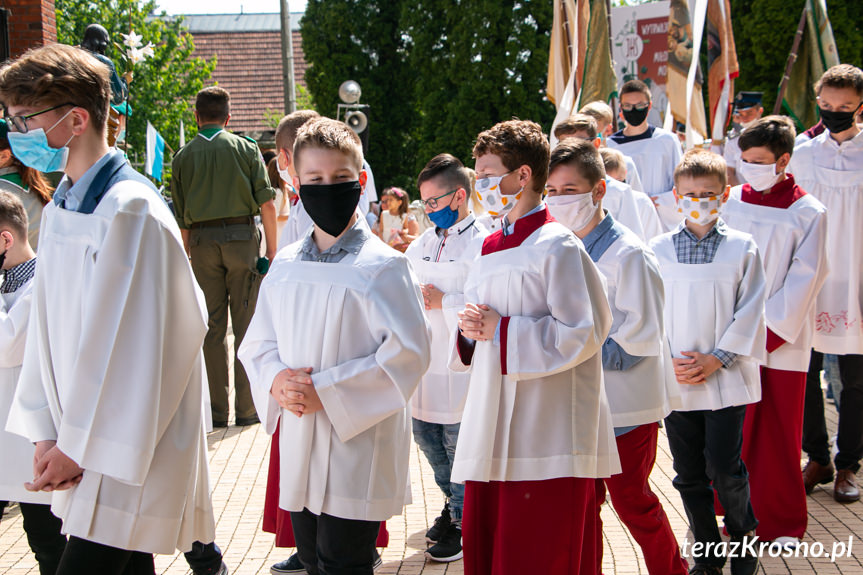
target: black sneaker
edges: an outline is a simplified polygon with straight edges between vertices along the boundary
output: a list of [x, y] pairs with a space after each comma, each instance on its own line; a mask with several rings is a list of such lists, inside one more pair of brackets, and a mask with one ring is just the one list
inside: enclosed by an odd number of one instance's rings
[[689, 575], [722, 575], [722, 569], [716, 566], [704, 564], [697, 564], [689, 571]]
[[451, 524], [451, 516], [448, 502], [447, 502], [441, 513], [441, 515], [435, 519], [433, 526], [426, 532], [426, 541], [429, 543], [437, 543], [444, 534]]
[[285, 575], [287, 574], [294, 575], [307, 574], [300, 560], [297, 553], [293, 553], [289, 558], [271, 566], [270, 571], [271, 575]]
[[447, 530], [438, 542], [428, 549], [425, 553], [426, 557], [437, 562], [451, 562], [463, 558], [461, 528], [457, 525], [451, 523]]
[[730, 560], [731, 575], [754, 575], [758, 570], [760, 563], [758, 555], [746, 546], [756, 539], [755, 549], [758, 549], [757, 538], [753, 530], [743, 536], [739, 537], [732, 536], [730, 541], [740, 543], [736, 554]]
[[[297, 553], [294, 553], [287, 559], [271, 566], [270, 571], [271, 575], [301, 575], [307, 573], [301, 563]], [[373, 569], [376, 570], [382, 566], [382, 559], [376, 548], [375, 553], [375, 560], [373, 565]]]

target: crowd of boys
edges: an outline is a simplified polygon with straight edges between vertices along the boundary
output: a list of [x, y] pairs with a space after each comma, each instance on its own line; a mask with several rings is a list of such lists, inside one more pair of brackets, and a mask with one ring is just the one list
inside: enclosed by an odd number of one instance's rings
[[[727, 562], [735, 575], [755, 574], [760, 561], [747, 542], [756, 537], [794, 547], [806, 531], [806, 492], [835, 478], [834, 498], [843, 504], [860, 499], [855, 477], [863, 451], [863, 312], [861, 308], [863, 141], [857, 119], [863, 105], [863, 70], [845, 64], [829, 69], [815, 86], [824, 131], [800, 141], [790, 120], [776, 115], [748, 120], [734, 139], [734, 165], [709, 150], [682, 151], [677, 137], [647, 123], [651, 92], [639, 81], [626, 82], [620, 93], [623, 129], [616, 132], [605, 104], [592, 102], [557, 130], [554, 150], [538, 123], [506, 120], [479, 134], [474, 147], [476, 185], [460, 160], [446, 153], [432, 158], [417, 178], [422, 203], [433, 224], [401, 255], [373, 235], [358, 208], [369, 180], [360, 140], [345, 124], [306, 112], [287, 116], [277, 128], [278, 173], [297, 193], [294, 236], [276, 255], [272, 195], [255, 148], [225, 131], [229, 100], [217, 89], [202, 90], [196, 106], [200, 135], [175, 158], [173, 211], [107, 142], [105, 120], [111, 93], [107, 68], [78, 48], [57, 45], [33, 50], [0, 70], [0, 94], [13, 154], [31, 168], [65, 173], [42, 218], [38, 264], [27, 242], [27, 214], [14, 196], [0, 192], [0, 366], [4, 459], [0, 498], [21, 501], [27, 535], [44, 574], [152, 574], [154, 554], [184, 550], [195, 574], [228, 573], [214, 540], [205, 437], [206, 424], [228, 425], [224, 378], [209, 412], [205, 376], [225, 364], [224, 327], [230, 307], [249, 396], [236, 400], [239, 424], [260, 422], [273, 437], [265, 525], [298, 553], [272, 567], [272, 573], [371, 574], [381, 560], [376, 547], [387, 544], [385, 522], [410, 501], [408, 465], [412, 436], [428, 460], [448, 503], [427, 534], [429, 559], [445, 562], [463, 558], [465, 574], [599, 574], [602, 562], [600, 507], [607, 496], [641, 548], [650, 574], [719, 575]], [[685, 559], [649, 479], [663, 421], [694, 544]], [[835, 467], [829, 456], [819, 372], [824, 353], [837, 355], [842, 386]], [[217, 211], [199, 193], [223, 169], [245, 192]], [[261, 214], [267, 239], [265, 266], [261, 267], [254, 214]], [[472, 193], [494, 212], [479, 218], [471, 211]], [[801, 443], [811, 459], [801, 474]], [[724, 515], [725, 542], [716, 515]]]

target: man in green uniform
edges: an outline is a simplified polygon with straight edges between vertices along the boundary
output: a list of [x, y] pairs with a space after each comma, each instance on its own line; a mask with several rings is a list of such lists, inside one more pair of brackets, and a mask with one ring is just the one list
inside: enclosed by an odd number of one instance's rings
[[[195, 114], [199, 129], [199, 134], [176, 154], [172, 163], [172, 196], [174, 209], [195, 276], [205, 295], [209, 316], [208, 332], [204, 342], [204, 353], [209, 383], [214, 427], [226, 427], [228, 423], [228, 351], [226, 343], [228, 313], [230, 312], [235, 340], [234, 354], [238, 349], [255, 309], [260, 277], [256, 269], [259, 252], [260, 238], [253, 217], [260, 212], [266, 241], [266, 257], [272, 261], [276, 251], [276, 210], [273, 200], [275, 193], [269, 182], [259, 149], [253, 141], [227, 132], [225, 127], [230, 117], [230, 95], [221, 87], [208, 87], [197, 93]], [[235, 421], [238, 426], [259, 423], [245, 371], [235, 355]]]

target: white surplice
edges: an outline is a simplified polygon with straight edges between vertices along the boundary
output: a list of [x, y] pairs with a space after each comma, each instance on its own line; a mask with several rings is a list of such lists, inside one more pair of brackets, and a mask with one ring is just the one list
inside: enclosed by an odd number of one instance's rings
[[830, 262], [830, 270], [816, 301], [815, 333], [812, 345], [816, 350], [831, 354], [863, 354], [863, 132], [840, 145], [826, 131], [795, 149], [788, 171], [793, 174], [799, 186], [826, 206], [828, 223], [827, 252]]
[[618, 222], [624, 225], [638, 237], [645, 241], [646, 235], [642, 224], [635, 198], [636, 193], [629, 184], [622, 182], [610, 177], [606, 176], [606, 193], [602, 200], [602, 205], [612, 216]]
[[680, 141], [676, 135], [661, 128], [654, 127], [651, 137], [620, 143], [616, 142], [613, 138], [608, 138], [607, 145], [620, 151], [631, 158], [637, 166], [644, 192], [657, 201], [659, 217], [665, 231], [670, 231], [682, 220], [676, 210], [675, 201], [671, 192], [674, 186], [673, 172], [683, 156]]
[[[516, 220], [513, 237], [523, 237], [517, 246], [484, 254], [473, 264], [465, 286], [465, 302], [488, 305], [502, 315], [499, 341], [477, 341], [470, 366], [465, 366], [454, 349], [450, 368], [472, 373], [452, 473], [452, 481], [506, 481], [539, 480], [563, 477], [606, 477], [621, 472], [602, 375], [601, 350], [612, 321], [602, 277], [577, 238], [562, 225], [547, 217], [547, 209]], [[486, 243], [502, 235], [498, 231], [487, 238]]]
[[624, 162], [627, 170], [626, 181], [635, 191], [643, 192], [644, 190], [638, 169], [634, 161], [628, 156], [624, 154]]
[[[23, 360], [28, 321], [32, 297], [32, 279], [14, 292], [0, 294], [0, 424], [4, 427], [12, 404]], [[28, 503], [51, 504], [51, 492], [32, 492], [25, 489], [23, 483], [33, 481], [33, 468], [34, 444], [23, 437], [0, 429], [0, 453], [2, 453], [2, 466], [0, 466], [0, 500]]]
[[412, 416], [423, 421], [440, 424], [454, 424], [461, 421], [470, 378], [468, 374], [453, 372], [448, 367], [453, 335], [456, 331], [458, 322], [457, 313], [464, 308], [464, 284], [473, 262], [479, 257], [483, 239], [488, 235], [487, 230], [477, 222], [473, 214], [469, 214], [466, 218], [449, 228], [445, 237], [437, 233], [435, 228], [428, 229], [408, 247], [405, 253], [422, 284], [431, 284], [443, 292], [442, 309], [424, 310], [431, 327], [431, 363], [412, 399]]
[[665, 324], [672, 357], [683, 358], [682, 351], [695, 351], [706, 354], [718, 349], [738, 354], [733, 364], [710, 375], [703, 384], [689, 385], [679, 384], [683, 406], [679, 411], [712, 410], [758, 402], [761, 396], [759, 364], [765, 362], [766, 332], [764, 314], [765, 290], [764, 272], [755, 242], [750, 235], [729, 228], [722, 240], [711, 264], [682, 264], [678, 262], [671, 232], [661, 235], [650, 244], [659, 262], [665, 288]]
[[[429, 335], [419, 287], [407, 259], [372, 235], [356, 253], [349, 253], [338, 263], [302, 261], [302, 241], [279, 252], [262, 283], [255, 313], [238, 353], [248, 374], [256, 408], [267, 433], [273, 434], [280, 417], [280, 462], [279, 508], [289, 511], [307, 510], [348, 519], [380, 521], [401, 513], [405, 504], [410, 502], [409, 462], [411, 438], [409, 401], [429, 363]], [[276, 375], [286, 368], [313, 368], [312, 380], [323, 405], [323, 410], [300, 418], [281, 408], [269, 392]]]
[[57, 440], [57, 447], [85, 470], [80, 484], [68, 490], [53, 492], [52, 511], [63, 520], [63, 533], [122, 549], [165, 554], [191, 549], [193, 541], [210, 542], [214, 537], [214, 520], [210, 499], [203, 409], [205, 378], [201, 346], [207, 329], [206, 307], [185, 253], [178, 226], [168, 207], [154, 191], [135, 181], [122, 181], [109, 188], [91, 215], [47, 204], [43, 213], [40, 249], [23, 368], [6, 429], [34, 441]]
[[624, 228], [624, 233], [610, 245], [595, 264], [606, 279], [608, 298], [613, 318], [609, 335], [627, 354], [644, 358], [628, 370], [604, 370], [605, 383], [614, 426], [619, 427], [636, 426], [661, 420], [673, 410], [681, 408], [680, 393], [674, 374], [664, 328], [664, 289], [658, 263], [652, 251], [634, 234]]
[[810, 194], [803, 195], [786, 209], [741, 202], [741, 186], [734, 187], [722, 211], [723, 220], [731, 227], [752, 235], [763, 259], [767, 293], [765, 311], [767, 327], [786, 342], [773, 352], [767, 354], [765, 366], [779, 370], [805, 372], [808, 368], [815, 326], [815, 304], [817, 295], [827, 276], [828, 266], [826, 250], [827, 216], [825, 207]]

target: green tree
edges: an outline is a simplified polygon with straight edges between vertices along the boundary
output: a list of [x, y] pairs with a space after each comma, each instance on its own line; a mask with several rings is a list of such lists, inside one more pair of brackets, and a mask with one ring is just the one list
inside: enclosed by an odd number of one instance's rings
[[[755, 90], [764, 92], [764, 107], [766, 112], [772, 112], [778, 94], [778, 90], [804, 5], [806, 0], [731, 0], [732, 20], [740, 70], [740, 76], [735, 85], [735, 90]], [[827, 8], [841, 62], [863, 66], [863, 11], [859, 10], [859, 0], [827, 0]]]
[[409, 58], [416, 77], [415, 96], [419, 120], [415, 133], [419, 152], [413, 167], [416, 174], [433, 155], [448, 151], [460, 158], [468, 165], [472, 165], [471, 152], [477, 134], [498, 122], [515, 117], [534, 120], [549, 129], [555, 113], [554, 107], [544, 96], [545, 90], [553, 4], [545, 0], [477, 0], [470, 2], [459, 0], [419, 0], [404, 8], [405, 33], [410, 40]]
[[411, 89], [413, 77], [405, 57], [405, 42], [399, 22], [403, 0], [359, 1], [309, 0], [301, 25], [305, 58], [309, 65], [305, 78], [317, 110], [324, 115], [336, 118], [339, 85], [349, 79], [357, 81], [362, 89], [361, 103], [369, 104], [369, 147], [366, 156], [374, 171], [376, 181], [382, 185], [407, 186], [413, 178], [411, 171], [413, 164], [412, 142], [408, 138], [415, 116]]
[[[215, 69], [215, 59], [209, 61], [191, 57], [194, 47], [192, 36], [184, 31], [181, 17], [169, 18], [163, 12], [155, 18], [156, 0], [55, 0], [58, 42], [74, 45], [80, 44], [85, 29], [89, 24], [98, 23], [106, 28], [113, 42], [122, 46], [122, 35], [132, 31], [143, 36], [143, 43], [153, 42], [155, 56], [133, 66], [134, 79], [130, 85], [130, 101], [133, 111], [127, 127], [127, 140], [131, 148], [142, 160], [145, 147], [146, 124], [149, 120], [161, 134], [172, 149], [177, 150], [179, 146], [179, 125], [182, 118], [189, 138], [193, 136], [196, 124], [190, 103]], [[110, 46], [106, 54], [112, 60], [121, 75], [128, 67], [122, 51], [116, 46]]]
[[369, 160], [381, 185], [400, 185], [413, 190], [417, 171], [434, 155], [449, 151], [471, 164], [470, 153], [477, 134], [497, 122], [514, 117], [536, 120], [549, 129], [555, 109], [544, 97], [552, 6], [547, 0], [424, 0], [412, 1], [387, 0], [309, 0], [301, 26], [305, 56], [310, 66], [305, 79], [319, 112], [335, 117], [338, 85], [349, 78], [359, 82], [363, 90], [362, 102], [371, 105]]

